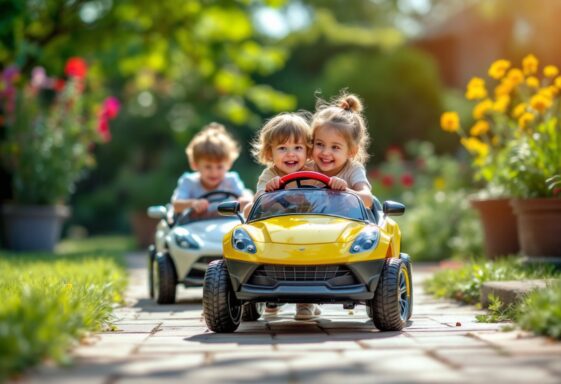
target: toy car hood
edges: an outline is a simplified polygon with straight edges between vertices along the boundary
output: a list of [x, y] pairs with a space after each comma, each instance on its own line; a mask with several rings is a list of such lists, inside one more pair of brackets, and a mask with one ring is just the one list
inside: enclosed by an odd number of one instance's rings
[[353, 240], [364, 227], [364, 223], [354, 221], [342, 218], [310, 215], [281, 216], [255, 222], [245, 226], [244, 227], [255, 241], [285, 244], [312, 244], [335, 243], [346, 243]]

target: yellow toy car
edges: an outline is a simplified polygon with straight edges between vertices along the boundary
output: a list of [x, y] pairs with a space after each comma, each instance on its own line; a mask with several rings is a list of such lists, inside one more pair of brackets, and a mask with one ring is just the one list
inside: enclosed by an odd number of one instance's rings
[[[240, 213], [238, 202], [226, 202], [219, 205], [218, 210], [223, 215], [238, 216], [242, 221], [223, 237], [223, 259], [210, 262], [206, 272], [203, 285], [203, 305], [205, 321], [210, 330], [218, 333], [236, 331], [241, 321], [256, 321], [260, 316], [264, 303], [343, 303], [347, 309], [363, 303], [376, 328], [382, 331], [400, 331], [412, 315], [412, 277], [409, 256], [400, 252], [400, 228], [389, 216], [402, 215], [406, 207], [398, 202], [386, 201], [382, 208], [377, 200], [372, 209], [367, 209], [355, 193], [328, 189], [330, 177], [314, 172], [297, 172], [281, 178], [281, 189], [261, 195], [255, 202], [245, 223]], [[297, 188], [284, 189], [287, 184], [297, 182]], [[326, 187], [318, 187], [318, 182]]]

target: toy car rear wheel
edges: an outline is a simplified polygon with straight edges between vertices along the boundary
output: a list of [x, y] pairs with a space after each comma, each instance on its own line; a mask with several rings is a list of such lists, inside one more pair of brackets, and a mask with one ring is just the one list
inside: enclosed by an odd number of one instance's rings
[[238, 327], [240, 323], [242, 315], [242, 304], [236, 297], [232, 288], [225, 260], [216, 260], [209, 263], [208, 268], [205, 274], [203, 289], [203, 309], [205, 321], [209, 329], [214, 332], [219, 333], [234, 332]]
[[373, 299], [366, 304], [371, 307], [372, 319], [375, 326], [382, 331], [399, 331], [403, 329], [410, 315], [412, 284], [407, 266], [401, 259], [387, 259], [384, 266], [380, 280]]
[[242, 320], [243, 321], [255, 321], [259, 319], [263, 313], [265, 303], [248, 303], [243, 305]]
[[177, 282], [175, 268], [170, 256], [166, 253], [160, 253], [156, 255], [153, 264], [152, 283], [154, 291], [154, 298], [158, 304], [171, 304], [175, 302], [176, 296], [176, 288]]

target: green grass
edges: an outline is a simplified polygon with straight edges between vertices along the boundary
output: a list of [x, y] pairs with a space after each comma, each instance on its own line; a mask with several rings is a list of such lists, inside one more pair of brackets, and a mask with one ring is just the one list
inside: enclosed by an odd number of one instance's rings
[[561, 340], [561, 281], [556, 281], [547, 288], [535, 291], [528, 295], [521, 304], [515, 320], [522, 328], [540, 334], [556, 338]]
[[561, 279], [561, 273], [548, 266], [526, 266], [522, 264], [515, 258], [509, 258], [496, 261], [473, 261], [457, 269], [439, 271], [431, 278], [424, 282], [425, 288], [429, 293], [442, 298], [452, 298], [470, 304], [480, 304], [480, 289], [483, 283], [490, 281], [497, 281], [535, 279], [553, 279], [553, 282], [547, 288], [534, 291], [527, 296], [520, 302], [506, 306], [495, 298], [491, 298], [491, 303], [487, 314], [478, 316], [478, 321], [489, 322], [499, 322], [512, 320], [519, 324], [522, 328], [536, 333], [561, 339]]
[[63, 363], [67, 361], [69, 348], [88, 332], [101, 330], [110, 325], [112, 312], [114, 304], [122, 301], [122, 295], [126, 286], [126, 272], [123, 255], [132, 242], [124, 238], [96, 238], [84, 240], [62, 242], [56, 253], [20, 253], [0, 252], [0, 290], [2, 297], [0, 304], [0, 379], [13, 375], [48, 358]]
[[470, 304], [475, 304], [479, 302], [480, 296], [480, 289], [483, 283], [490, 281], [501, 281], [530, 279], [553, 278], [560, 275], [549, 266], [530, 266], [524, 265], [517, 259], [512, 257], [495, 261], [483, 260], [477, 260], [469, 262], [457, 269], [445, 270], [437, 272], [431, 279], [428, 279], [424, 282], [426, 291], [438, 297], [445, 298], [452, 298]]

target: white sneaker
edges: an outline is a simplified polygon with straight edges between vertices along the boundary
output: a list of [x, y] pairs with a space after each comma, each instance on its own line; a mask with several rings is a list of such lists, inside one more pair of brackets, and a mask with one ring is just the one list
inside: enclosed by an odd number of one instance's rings
[[321, 310], [318, 305], [312, 304], [296, 304], [296, 313], [294, 317], [295, 320], [309, 320], [320, 315], [321, 314]]

